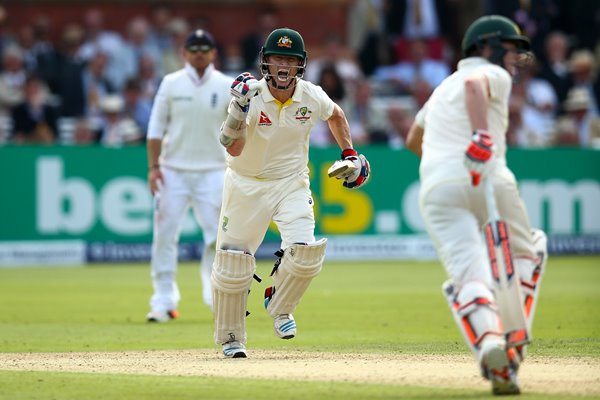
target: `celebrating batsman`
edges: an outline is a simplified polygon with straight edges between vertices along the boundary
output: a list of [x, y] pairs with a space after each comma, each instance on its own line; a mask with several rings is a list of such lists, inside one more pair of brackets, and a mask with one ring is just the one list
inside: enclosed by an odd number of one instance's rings
[[151, 263], [151, 273], [154, 291], [150, 301], [151, 311], [146, 315], [149, 322], [166, 322], [176, 317], [180, 295], [176, 281], [177, 247], [180, 226], [188, 207], [192, 206], [196, 220], [202, 229], [204, 244], [200, 270], [203, 288], [203, 300], [208, 306], [212, 306], [211, 272], [215, 253], [215, 244], [221, 202], [226, 153], [218, 141], [220, 123], [227, 114], [228, 104], [230, 100], [229, 89], [231, 78], [216, 70], [213, 63], [217, 53], [212, 35], [205, 30], [195, 30], [188, 35], [183, 51], [186, 63], [183, 68], [164, 77], [158, 90], [153, 106], [149, 126], [147, 146], [149, 169], [148, 178], [150, 189], [155, 198], [154, 229]]
[[271, 221], [276, 224], [281, 235], [281, 249], [275, 255], [279, 257], [272, 272], [273, 284], [265, 290], [265, 306], [274, 323], [275, 336], [284, 339], [291, 339], [297, 335], [296, 321], [292, 315], [312, 280], [322, 269], [327, 239], [314, 240], [315, 222], [309, 180], [308, 162], [309, 134], [318, 119], [325, 120], [342, 151], [342, 159], [330, 167], [329, 176], [340, 179], [347, 188], [358, 188], [369, 179], [369, 162], [353, 149], [348, 122], [342, 109], [330, 99], [322, 89], [302, 79], [306, 67], [307, 57], [303, 39], [297, 31], [287, 28], [273, 30], [259, 53], [260, 70], [263, 78], [258, 80], [248, 73], [239, 74], [231, 86], [232, 100], [229, 105], [227, 118], [222, 126], [220, 139], [229, 154], [225, 176], [221, 221], [217, 238], [217, 252], [212, 275], [215, 331], [215, 342], [222, 346], [226, 358], [246, 358], [246, 330], [245, 323], [247, 299], [255, 268], [255, 252], [261, 243]]
[[485, 184], [489, 179], [500, 216], [508, 225], [510, 250], [502, 254], [510, 270], [515, 269], [516, 281], [512, 295], [522, 296], [512, 315], [519, 315], [526, 325], [526, 337], [531, 337], [531, 328], [542, 274], [547, 254], [545, 233], [531, 229], [523, 203], [519, 195], [515, 177], [507, 166], [505, 155], [509, 97], [513, 76], [531, 60], [529, 39], [523, 36], [515, 23], [501, 16], [485, 16], [474, 21], [467, 30], [462, 41], [463, 58], [458, 65], [458, 70], [441, 83], [418, 113], [407, 140], [407, 147], [422, 157], [420, 168], [420, 206], [427, 230], [450, 279], [444, 284], [443, 289], [453, 315], [480, 367], [482, 375], [491, 382], [493, 394], [519, 394], [517, 371], [525, 353], [523, 343], [508, 335], [505, 328], [513, 323], [498, 311], [504, 298], [509, 298], [495, 286], [491, 266], [497, 266], [497, 260], [489, 258], [483, 239], [482, 228], [488, 218]]

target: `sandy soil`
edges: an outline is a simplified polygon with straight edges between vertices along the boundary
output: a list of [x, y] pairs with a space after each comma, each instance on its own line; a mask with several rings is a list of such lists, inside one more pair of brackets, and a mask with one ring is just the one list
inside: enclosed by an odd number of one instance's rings
[[[397, 385], [412, 385], [428, 387], [468, 388], [486, 389], [490, 385], [480, 377], [471, 357], [450, 355], [440, 356], [322, 353], [298, 351], [272, 351], [250, 350], [248, 359], [223, 359], [217, 349], [179, 351], [102, 352], [80, 353], [0, 353], [0, 370], [41, 371], [193, 376], [333, 381], [363, 383], [381, 383]], [[533, 358], [528, 359], [521, 367], [520, 379], [523, 392], [580, 394], [585, 395], [600, 395], [600, 360], [589, 358]]]

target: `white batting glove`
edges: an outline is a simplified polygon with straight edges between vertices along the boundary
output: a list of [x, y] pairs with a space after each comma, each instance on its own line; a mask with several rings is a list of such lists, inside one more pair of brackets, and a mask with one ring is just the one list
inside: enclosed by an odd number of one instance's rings
[[328, 176], [344, 180], [343, 186], [352, 189], [358, 188], [366, 183], [370, 176], [370, 165], [365, 156], [364, 155], [360, 155], [353, 149], [345, 149], [342, 153], [341, 160], [336, 161], [328, 171]]
[[245, 72], [236, 77], [234, 81], [231, 86], [230, 91], [231, 94], [239, 105], [242, 111], [246, 112], [251, 99], [258, 93], [259, 89], [259, 82], [252, 74]]

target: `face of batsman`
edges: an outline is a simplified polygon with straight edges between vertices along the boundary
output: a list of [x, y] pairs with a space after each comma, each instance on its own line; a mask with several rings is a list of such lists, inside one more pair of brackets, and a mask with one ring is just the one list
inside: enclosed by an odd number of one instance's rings
[[281, 28], [273, 31], [268, 37], [259, 54], [261, 73], [266, 80], [272, 82], [273, 86], [279, 89], [286, 89], [290, 87], [295, 80], [294, 78], [302, 78], [306, 65], [307, 57], [302, 36], [297, 31], [287, 28]]

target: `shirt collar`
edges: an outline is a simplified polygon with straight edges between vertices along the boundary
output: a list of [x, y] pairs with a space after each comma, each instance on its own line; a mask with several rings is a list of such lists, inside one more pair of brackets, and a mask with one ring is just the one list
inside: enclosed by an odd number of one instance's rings
[[199, 77], [196, 69], [187, 62], [186, 63], [184, 69], [193, 82], [197, 86], [203, 84], [208, 78], [214, 69], [214, 65], [212, 63], [207, 66], [202, 76], [203, 77]]
[[[269, 89], [267, 81], [264, 78], [259, 81], [260, 85], [260, 92], [264, 102], [276, 101], [272, 95]], [[294, 92], [291, 98], [293, 102], [300, 102], [302, 99], [302, 95], [303, 91], [302, 88], [301, 79], [297, 79], [296, 86]]]
[[457, 68], [458, 69], [460, 69], [468, 67], [477, 66], [487, 64], [491, 64], [490, 61], [482, 57], [469, 57], [463, 59], [459, 61]]

